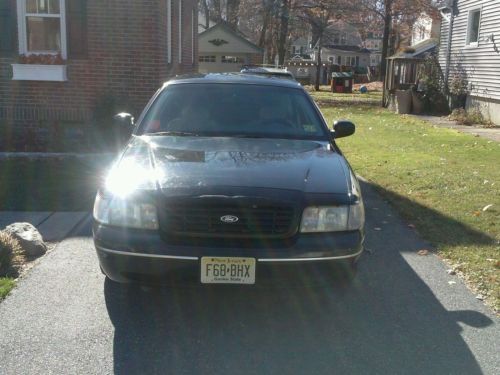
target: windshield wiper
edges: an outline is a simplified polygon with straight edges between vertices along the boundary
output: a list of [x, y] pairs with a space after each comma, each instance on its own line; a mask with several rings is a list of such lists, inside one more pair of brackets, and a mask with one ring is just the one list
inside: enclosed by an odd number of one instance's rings
[[151, 136], [200, 136], [198, 133], [181, 131], [161, 131], [163, 132], [145, 133], [142, 135]]

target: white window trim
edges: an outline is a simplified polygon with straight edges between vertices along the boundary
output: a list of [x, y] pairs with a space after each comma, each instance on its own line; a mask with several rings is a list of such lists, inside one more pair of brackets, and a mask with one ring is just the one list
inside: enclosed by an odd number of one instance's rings
[[[28, 51], [26, 17], [31, 14], [26, 12], [26, 0], [17, 0], [18, 30], [19, 54], [23, 55], [42, 54], [52, 54], [56, 56], [57, 52], [45, 51]], [[47, 17], [60, 18], [61, 36], [61, 55], [63, 59], [67, 59], [67, 38], [65, 0], [59, 0], [60, 8], [60, 15], [43, 15], [43, 17]], [[34, 14], [36, 16], [40, 16], [35, 14]]]
[[171, 0], [167, 0], [167, 63], [170, 64], [172, 63], [172, 4]]
[[179, 0], [178, 3], [178, 30], [178, 62], [182, 64], [182, 10], [183, 12], [182, 5], [182, 0]]
[[[470, 9], [469, 9], [468, 13], [467, 24], [467, 28], [465, 46], [471, 48], [478, 47], [479, 43], [481, 26], [482, 16], [482, 7], [478, 7]], [[472, 24], [472, 14], [478, 11], [479, 11], [479, 15], [478, 36], [478, 40], [475, 42], [470, 42], [470, 36]]]

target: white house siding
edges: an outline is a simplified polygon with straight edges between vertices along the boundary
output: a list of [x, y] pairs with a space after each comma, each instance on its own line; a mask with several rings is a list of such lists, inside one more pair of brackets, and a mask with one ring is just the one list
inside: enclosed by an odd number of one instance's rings
[[[366, 67], [370, 65], [370, 53], [367, 52], [365, 53], [357, 51], [347, 51], [335, 49], [332, 49], [325, 47], [322, 48], [321, 58], [324, 63], [328, 62], [330, 58], [333, 58], [333, 63], [337, 64], [339, 55], [341, 58], [341, 65], [352, 65], [348, 64], [346, 59], [355, 57], [354, 58], [359, 57], [359, 67]], [[315, 51], [313, 58], [315, 61], [317, 58], [317, 51]]]
[[[475, 105], [480, 105], [485, 115], [490, 118], [493, 122], [500, 123], [500, 0], [457, 0], [457, 12], [454, 20], [452, 38], [450, 72], [454, 70], [456, 64], [460, 61], [467, 74], [471, 92], [468, 102], [468, 106]], [[477, 47], [467, 46], [466, 42], [468, 26], [469, 10], [481, 8], [481, 14], [478, 43]], [[443, 19], [441, 29], [441, 38], [439, 59], [444, 74], [446, 63], [446, 58], [448, 38], [449, 19]], [[490, 35], [494, 36], [492, 41]]]

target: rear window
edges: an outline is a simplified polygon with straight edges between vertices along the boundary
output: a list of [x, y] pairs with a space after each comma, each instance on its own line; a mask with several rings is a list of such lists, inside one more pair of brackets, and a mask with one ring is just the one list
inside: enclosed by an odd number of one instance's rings
[[231, 84], [180, 84], [170, 86], [163, 91], [151, 107], [141, 123], [139, 134], [166, 132], [187, 132], [205, 136], [250, 136], [276, 138], [313, 139], [326, 138], [326, 131], [320, 118], [311, 101], [303, 91], [298, 89], [270, 86]]

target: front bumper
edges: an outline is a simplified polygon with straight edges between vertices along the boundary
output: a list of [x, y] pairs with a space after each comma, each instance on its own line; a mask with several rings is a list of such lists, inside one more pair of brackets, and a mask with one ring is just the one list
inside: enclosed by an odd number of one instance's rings
[[352, 261], [357, 259], [363, 251], [364, 233], [360, 231], [299, 235], [288, 243], [262, 242], [257, 245], [233, 246], [222, 240], [218, 240], [219, 246], [211, 240], [203, 241], [203, 246], [166, 243], [158, 232], [149, 232], [104, 226], [95, 222], [93, 230], [95, 245], [102, 270], [110, 279], [120, 282], [127, 282], [140, 280], [167, 283], [200, 283], [200, 257], [210, 256], [227, 257], [254, 257], [257, 261], [256, 283], [261, 283], [263, 279], [273, 279], [278, 274], [310, 270], [316, 270], [319, 266], [323, 268], [326, 264], [343, 260]]

